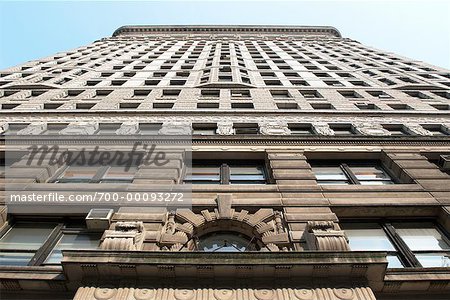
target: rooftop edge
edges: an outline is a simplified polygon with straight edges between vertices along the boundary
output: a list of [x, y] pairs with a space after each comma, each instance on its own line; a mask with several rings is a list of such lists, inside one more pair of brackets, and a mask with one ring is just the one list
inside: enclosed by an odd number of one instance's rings
[[137, 34], [164, 33], [170, 32], [183, 33], [209, 34], [214, 32], [219, 33], [249, 33], [256, 32], [254, 33], [277, 34], [283, 33], [290, 34], [313, 34], [329, 35], [333, 37], [342, 37], [339, 31], [335, 27], [329, 26], [298, 26], [276, 25], [125, 25], [116, 29], [112, 35], [114, 37], [122, 35]]

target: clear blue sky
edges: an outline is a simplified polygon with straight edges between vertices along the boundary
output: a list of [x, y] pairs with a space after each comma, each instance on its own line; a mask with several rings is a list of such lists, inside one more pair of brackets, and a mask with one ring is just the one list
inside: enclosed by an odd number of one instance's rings
[[102, 37], [110, 36], [115, 29], [126, 24], [244, 24], [331, 25], [339, 29], [343, 36], [352, 38], [369, 45], [450, 69], [450, 1], [284, 1], [229, 1], [225, 2], [213, 1], [204, 2], [184, 1], [139, 1], [63, 2], [13, 1], [9, 2], [0, 0], [0, 70], [8, 67], [87, 44]]

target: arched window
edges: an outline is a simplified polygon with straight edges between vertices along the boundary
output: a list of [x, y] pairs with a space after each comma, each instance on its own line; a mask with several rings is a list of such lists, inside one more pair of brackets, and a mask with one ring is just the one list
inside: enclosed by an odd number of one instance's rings
[[211, 252], [233, 252], [256, 251], [257, 249], [256, 244], [252, 242], [252, 240], [241, 234], [233, 232], [216, 232], [200, 237], [197, 246], [198, 251]]

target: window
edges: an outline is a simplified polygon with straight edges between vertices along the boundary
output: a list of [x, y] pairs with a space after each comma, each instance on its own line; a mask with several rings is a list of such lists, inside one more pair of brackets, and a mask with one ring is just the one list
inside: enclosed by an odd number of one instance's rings
[[362, 98], [362, 96], [356, 92], [354, 91], [338, 91], [343, 97], [348, 98]]
[[344, 229], [345, 233], [349, 240], [349, 246], [352, 251], [386, 251], [387, 253], [388, 267], [393, 268], [401, 268], [403, 266], [398, 256], [398, 253], [380, 224], [374, 223], [341, 223], [340, 225], [342, 229]]
[[412, 110], [412, 109], [409, 105], [401, 103], [395, 103], [391, 104], [388, 104], [392, 109], [397, 110]]
[[90, 109], [96, 105], [96, 103], [77, 103], [76, 105], [76, 109]]
[[234, 98], [249, 98], [250, 96], [250, 91], [248, 90], [231, 90], [231, 97]]
[[64, 104], [62, 103], [45, 103], [44, 105], [44, 109], [57, 109]]
[[198, 102], [200, 103], [197, 103], [197, 108], [208, 109], [218, 109], [219, 107], [219, 103], [202, 102]]
[[23, 223], [21, 224], [17, 224], [12, 227], [4, 234], [0, 240], [0, 265], [15, 265], [24, 266], [29, 265], [39, 250], [55, 228], [55, 224], [45, 224]]
[[374, 97], [376, 97], [382, 99], [387, 99], [392, 98], [391, 96], [382, 91], [365, 91], [369, 94]]
[[49, 255], [44, 262], [44, 264], [60, 264], [62, 260], [62, 250], [77, 250], [81, 249], [86, 250], [93, 250], [98, 248], [100, 235], [96, 234], [78, 233], [68, 231], [63, 234]]
[[313, 134], [312, 124], [303, 124], [295, 123], [291, 123], [287, 125], [289, 126], [288, 127], [291, 132], [291, 134], [296, 135], [309, 135]]
[[31, 266], [46, 264], [60, 264], [62, 257], [62, 250], [87, 249], [96, 249], [99, 244], [101, 234], [97, 233], [89, 233], [82, 227], [75, 224], [24, 222], [19, 222], [10, 227], [0, 239], [0, 265]]
[[408, 135], [408, 133], [403, 125], [399, 124], [385, 124], [387, 125], [382, 125], [382, 127], [390, 132], [390, 134], [395, 136]]
[[267, 182], [267, 178], [264, 161], [256, 160], [230, 160], [226, 161], [210, 160], [203, 160], [199, 161], [193, 160], [192, 165], [184, 179], [184, 183], [199, 184], [264, 184]]
[[152, 90], [134, 90], [133, 96], [136, 97], [144, 97], [149, 95], [151, 91]]
[[288, 91], [286, 90], [271, 90], [270, 92], [273, 98], [282, 98], [280, 99], [292, 98], [292, 97]]
[[205, 98], [219, 98], [220, 96], [220, 90], [202, 90], [201, 92], [201, 96]]
[[299, 92], [301, 93], [304, 98], [323, 98], [323, 97], [318, 91], [312, 90], [300, 90]]
[[60, 169], [53, 177], [49, 179], [49, 182], [60, 183], [130, 183], [134, 180], [134, 175], [137, 171], [137, 166], [133, 165], [133, 166], [114, 164], [108, 166], [96, 165], [90, 165], [84, 162], [81, 160], [74, 161], [70, 164]]
[[193, 135], [212, 135], [216, 134], [217, 126], [217, 124], [213, 123], [212, 124], [204, 123], [194, 123], [193, 125], [192, 123], [193, 131]]
[[437, 124], [433, 125], [427, 124], [423, 124], [422, 127], [423, 127], [434, 135], [438, 136], [449, 135], [449, 132], [441, 125]]
[[236, 252], [253, 251], [257, 250], [256, 246], [250, 239], [243, 235], [238, 233], [230, 232], [215, 232], [200, 238], [196, 248], [200, 251], [209, 252]]
[[438, 110], [450, 110], [450, 105], [446, 104], [431, 104], [429, 105]]
[[376, 110], [380, 109], [374, 104], [372, 103], [356, 103], [355, 106], [359, 108], [361, 110]]
[[340, 223], [349, 239], [350, 248], [355, 251], [362, 250], [377, 251], [379, 250], [388, 252], [388, 267], [394, 268], [409, 267], [450, 267], [450, 241], [438, 225], [432, 222], [397, 222], [392, 222], [352, 223]]
[[327, 110], [331, 110], [335, 108], [329, 103], [311, 103], [312, 108], [315, 109], [319, 110], [320, 109]]
[[153, 108], [156, 109], [169, 109], [173, 108], [174, 104], [175, 103], [153, 103]]
[[352, 125], [348, 124], [330, 124], [330, 129], [332, 129], [334, 131], [335, 135], [351, 135], [355, 134], [355, 132]]
[[347, 185], [351, 184], [368, 185], [386, 185], [395, 183], [393, 180], [378, 161], [356, 161], [344, 161], [346, 162], [329, 160], [314, 160], [309, 162], [316, 177], [317, 183], [320, 185]]
[[231, 107], [235, 109], [253, 109], [254, 107], [253, 103], [249, 102], [244, 102], [240, 103], [231, 103]]
[[120, 103], [119, 106], [120, 109], [135, 109], [139, 107], [140, 103], [133, 103], [130, 102], [126, 103]]
[[100, 123], [99, 126], [99, 128], [96, 134], [101, 135], [115, 135], [115, 132], [121, 127], [121, 123]]
[[259, 132], [259, 127], [257, 123], [237, 123], [233, 125], [235, 133], [236, 134], [258, 134]]
[[297, 103], [276, 103], [278, 109], [299, 109], [299, 107]]
[[175, 90], [172, 89], [168, 90], [163, 90], [162, 95], [162, 97], [166, 97], [170, 98], [171, 97], [176, 97], [180, 95], [181, 91], [182, 90]]

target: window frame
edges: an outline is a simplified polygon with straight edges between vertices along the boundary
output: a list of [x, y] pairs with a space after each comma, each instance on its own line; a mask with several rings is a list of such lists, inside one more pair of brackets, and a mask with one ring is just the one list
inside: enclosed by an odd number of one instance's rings
[[[308, 162], [312, 169], [316, 167], [339, 167], [344, 174], [349, 185], [364, 185], [360, 182], [381, 181], [390, 181], [394, 184], [398, 184], [400, 182], [391, 173], [388, 169], [384, 167], [382, 161], [372, 160], [327, 160], [315, 159]], [[372, 179], [362, 180], [358, 179], [355, 173], [351, 169], [352, 167], [363, 167], [366, 166], [372, 166], [374, 167], [379, 166], [389, 177], [389, 179]], [[334, 179], [320, 180], [316, 178], [316, 182], [320, 185], [319, 181], [332, 181], [341, 182], [345, 180], [340, 179]], [[361, 166], [351, 166], [352, 163], [361, 163]], [[320, 164], [315, 165], [318, 161]], [[373, 162], [373, 164], [369, 164], [369, 162]]]
[[[398, 223], [431, 223], [434, 227], [441, 235], [446, 243], [450, 246], [450, 234], [440, 223], [433, 219], [424, 218], [419, 220], [405, 219], [365, 219], [353, 220], [341, 219], [340, 224], [344, 223], [351, 224], [360, 224], [375, 223], [379, 225], [386, 235], [392, 245], [395, 249], [395, 251], [385, 251], [389, 255], [396, 255], [402, 264], [404, 268], [429, 268], [422, 265], [416, 256], [416, 254], [430, 254], [441, 253], [450, 257], [450, 249], [445, 250], [411, 250], [409, 247], [399, 234], [397, 229], [391, 224]], [[345, 226], [342, 227], [345, 233]]]
[[[269, 171], [268, 173], [267, 166], [263, 160], [251, 160], [258, 163], [252, 165], [246, 160], [241, 161], [239, 160], [204, 160], [200, 166], [211, 167], [218, 167], [219, 171], [219, 179], [217, 183], [214, 180], [211, 184], [227, 185], [258, 184], [269, 184], [270, 182]], [[260, 166], [262, 169], [263, 180], [252, 180], [255, 182], [247, 183], [232, 183], [230, 167], [234, 166], [239, 166], [243, 167], [248, 166]], [[186, 178], [187, 171], [185, 167], [185, 171], [183, 175], [183, 184], [205, 184], [203, 183], [198, 183], [194, 180], [187, 181]], [[264, 181], [264, 183], [259, 183], [259, 181]], [[191, 167], [193, 170], [193, 163]], [[258, 164], [259, 161], [262, 164]]]
[[[110, 165], [106, 166], [98, 166], [97, 170], [95, 174], [92, 178], [85, 181], [70, 181], [69, 179], [65, 180], [62, 176], [65, 172], [67, 170], [72, 166], [70, 165], [64, 165], [51, 177], [46, 181], [49, 183], [90, 183], [88, 184], [95, 183], [102, 183], [102, 181], [102, 180], [109, 179], [104, 177], [112, 167], [115, 167]], [[135, 177], [135, 176], [130, 180], [126, 180], [114, 179], [117, 180], [111, 183], [131, 183], [132, 183]], [[109, 183], [111, 182], [103, 182], [104, 183]], [[137, 168], [140, 166], [136, 166]]]
[[[101, 239], [101, 233], [89, 231], [87, 228], [82, 226], [81, 221], [76, 223], [81, 225], [80, 226], [71, 227], [67, 227], [68, 223], [60, 219], [54, 220], [49, 219], [38, 222], [35, 222], [31, 219], [22, 219], [18, 220], [12, 220], [12, 222], [6, 225], [0, 232], [0, 240], [11, 230], [17, 225], [21, 225], [26, 224], [26, 226], [35, 227], [39, 225], [53, 225], [53, 228], [37, 250], [17, 249], [0, 249], [0, 253], [4, 252], [27, 253], [34, 253], [29, 262], [25, 265], [23, 267], [32, 266], [60, 266], [62, 263], [45, 263], [58, 243], [65, 234], [70, 234], [81, 235], [79, 234], [98, 236], [99, 243]], [[0, 268], [12, 266], [21, 267], [21, 265], [0, 265]]]

